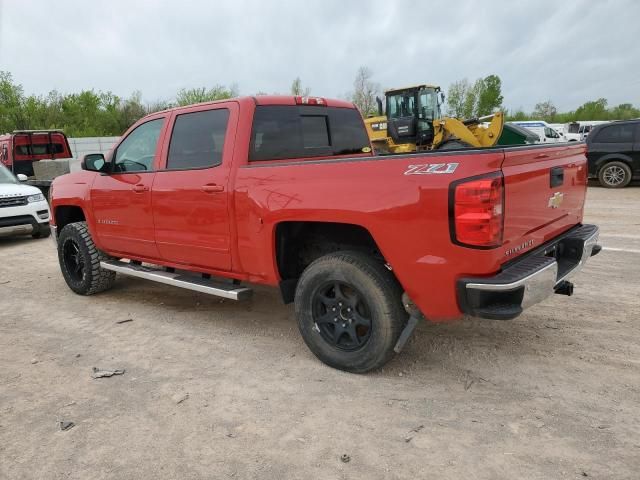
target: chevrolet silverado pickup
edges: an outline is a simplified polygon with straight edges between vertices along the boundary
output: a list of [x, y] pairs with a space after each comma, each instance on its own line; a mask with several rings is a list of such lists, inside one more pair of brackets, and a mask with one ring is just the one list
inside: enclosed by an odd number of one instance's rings
[[294, 302], [299, 331], [311, 351], [328, 365], [351, 372], [364, 372], [382, 366], [403, 346], [418, 321], [447, 322], [468, 315], [488, 319], [508, 320], [554, 293], [570, 295], [574, 287], [570, 280], [599, 249], [597, 226], [582, 224], [587, 174], [584, 144], [540, 145], [436, 151], [375, 157], [359, 111], [349, 102], [310, 97], [258, 96], [193, 105], [151, 114], [134, 124], [108, 154], [85, 155], [81, 171], [56, 178], [51, 189], [52, 221], [62, 275], [72, 291], [86, 296], [111, 288], [118, 273], [239, 300], [250, 296], [252, 283], [278, 287], [285, 303]]

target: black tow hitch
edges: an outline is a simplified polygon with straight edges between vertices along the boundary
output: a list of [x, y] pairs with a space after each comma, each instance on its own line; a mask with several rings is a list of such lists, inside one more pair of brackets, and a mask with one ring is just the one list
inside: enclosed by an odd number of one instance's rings
[[394, 349], [395, 353], [400, 353], [406, 344], [419, 322], [419, 321], [424, 319], [423, 315], [415, 304], [411, 301], [405, 291], [402, 296], [402, 301], [405, 309], [409, 315], [409, 319], [399, 337]]
[[572, 282], [566, 281], [561, 281], [555, 288], [554, 293], [562, 295], [571, 296], [573, 295], [574, 286]]

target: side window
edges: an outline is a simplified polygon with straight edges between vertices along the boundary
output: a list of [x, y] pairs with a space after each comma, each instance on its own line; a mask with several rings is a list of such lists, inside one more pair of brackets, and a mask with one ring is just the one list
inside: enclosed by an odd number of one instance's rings
[[613, 125], [602, 128], [593, 141], [601, 143], [629, 143], [633, 142], [634, 128], [634, 124], [622, 124], [620, 125]]
[[217, 109], [177, 115], [171, 136], [167, 165], [167, 169], [190, 169], [212, 167], [221, 164], [225, 137], [229, 116], [229, 109]]
[[115, 154], [115, 158], [113, 172], [139, 172], [152, 170], [153, 161], [157, 147], [159, 136], [164, 122], [164, 118], [149, 121], [139, 126], [128, 135], [117, 148]]

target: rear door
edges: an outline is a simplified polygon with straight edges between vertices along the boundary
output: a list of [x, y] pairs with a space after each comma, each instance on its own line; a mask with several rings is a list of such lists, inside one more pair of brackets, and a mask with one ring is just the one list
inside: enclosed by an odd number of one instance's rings
[[583, 207], [586, 191], [587, 171], [584, 144], [574, 145], [526, 147], [506, 148], [502, 168], [505, 186], [504, 241], [505, 250], [509, 251], [514, 248], [522, 251], [539, 245], [582, 221]]
[[172, 114], [170, 138], [162, 154], [162, 167], [157, 173], [152, 192], [156, 242], [162, 258], [168, 262], [182, 264], [198, 268], [227, 271], [231, 269], [231, 253], [229, 209], [229, 182], [238, 112], [238, 104], [233, 102], [194, 107]]

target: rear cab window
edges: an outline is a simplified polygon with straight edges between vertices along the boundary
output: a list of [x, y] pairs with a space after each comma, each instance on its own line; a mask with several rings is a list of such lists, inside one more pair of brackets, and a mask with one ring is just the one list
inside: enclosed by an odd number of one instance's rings
[[254, 116], [249, 157], [249, 161], [259, 161], [363, 154], [371, 152], [369, 141], [361, 116], [356, 109], [339, 107], [264, 105], [257, 106]]

